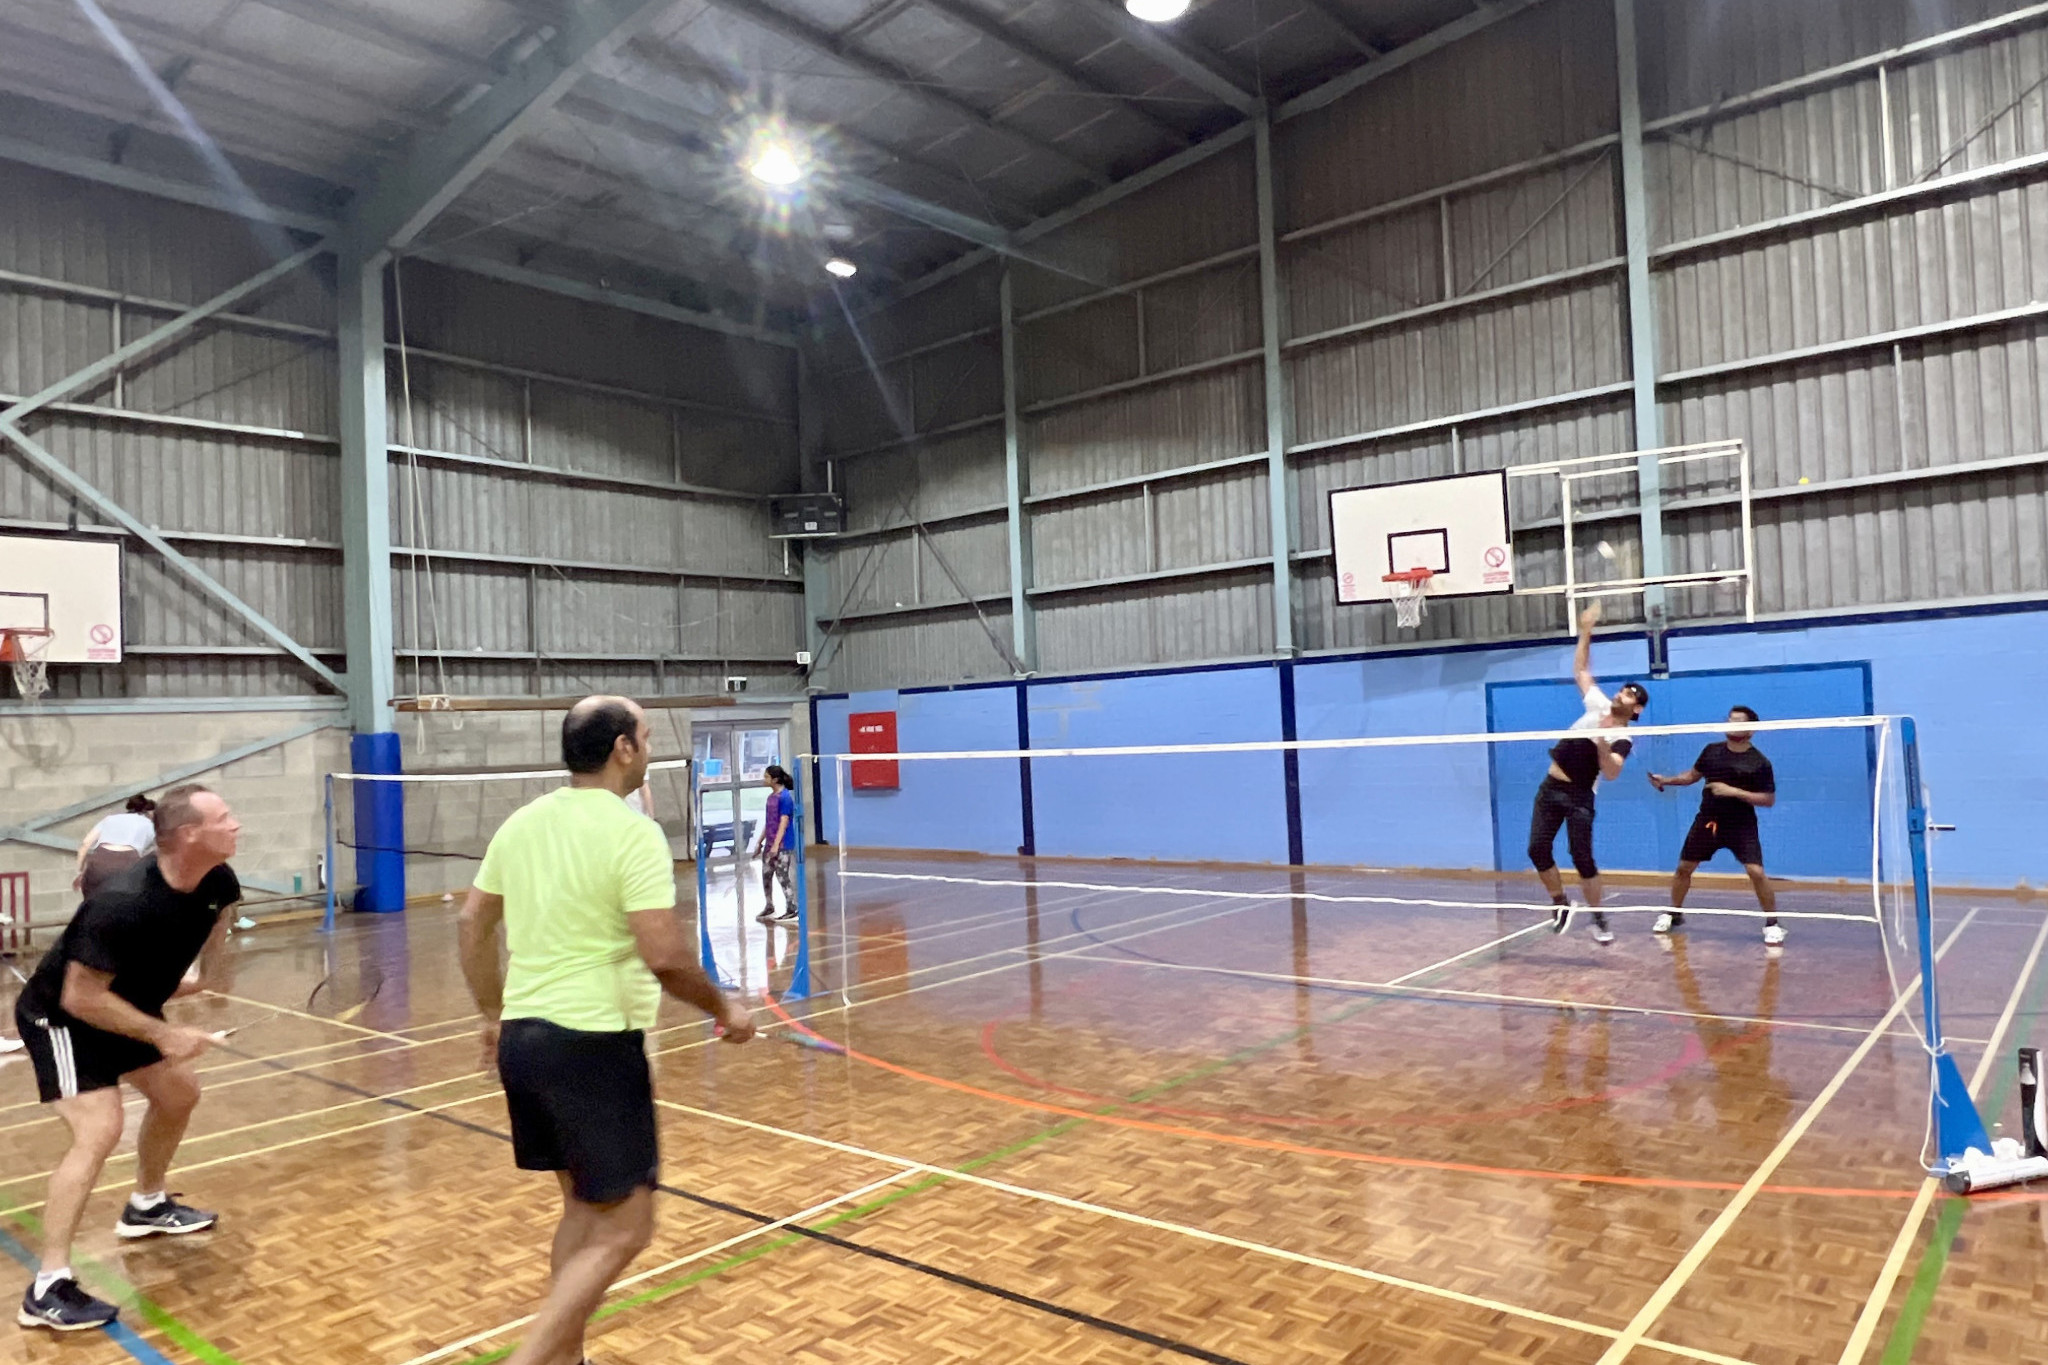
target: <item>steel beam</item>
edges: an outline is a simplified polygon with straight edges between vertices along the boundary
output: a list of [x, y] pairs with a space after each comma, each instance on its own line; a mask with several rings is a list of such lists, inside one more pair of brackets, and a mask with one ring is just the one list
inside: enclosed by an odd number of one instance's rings
[[1178, 39], [1161, 26], [1131, 16], [1119, 0], [1079, 0], [1085, 10], [1123, 42], [1237, 112], [1249, 116], [1263, 106], [1262, 97], [1214, 56], [1197, 50]]
[[[1545, 0], [1499, 0], [1358, 67], [1280, 106], [1274, 113], [1275, 123], [1318, 109], [1463, 38], [1469, 37], [1504, 19], [1540, 4]], [[1027, 243], [1056, 231], [1240, 144], [1252, 135], [1249, 118], [1098, 193], [1016, 230], [1016, 240]], [[987, 260], [990, 254], [976, 250], [911, 281], [869, 311], [879, 311], [967, 271]], [[1115, 0], [1102, 0], [1121, 14]], [[1446, 192], [1442, 189], [1431, 191], [1428, 198]]]
[[405, 255], [480, 276], [734, 336], [778, 346], [793, 347], [796, 341], [788, 333], [738, 322], [717, 315], [620, 293], [603, 287], [549, 275], [481, 257], [429, 247], [408, 250]]
[[[1635, 446], [1649, 452], [1665, 445], [1657, 393], [1658, 360], [1657, 313], [1650, 257], [1650, 230], [1644, 161], [1635, 0], [1614, 0], [1620, 121], [1619, 155], [1621, 164]], [[1638, 458], [1637, 472], [1641, 563], [1640, 577], [1653, 578], [1666, 574], [1666, 558], [1662, 522], [1661, 467], [1657, 456], [1648, 453]], [[1645, 615], [1654, 630], [1661, 626], [1665, 604], [1662, 588], [1652, 584], [1643, 593]]]
[[1002, 368], [1006, 512], [1013, 652], [1026, 672], [1037, 672], [1038, 654], [1035, 614], [1029, 599], [1034, 570], [1030, 525], [1025, 501], [1029, 493], [1029, 475], [1022, 446], [1022, 433], [1018, 399], [1016, 336], [1012, 275], [1007, 267], [1001, 274], [999, 292]]
[[467, 189], [507, 148], [515, 143], [598, 63], [669, 6], [672, 0], [591, 0], [566, 12], [554, 34], [438, 132], [417, 143], [398, 164], [387, 169], [349, 215], [348, 233], [353, 255], [362, 260], [387, 247], [403, 247]]
[[1086, 95], [1111, 100], [1181, 148], [1190, 143], [1186, 134], [1152, 114], [1127, 95], [1094, 78], [1037, 45], [1016, 28], [996, 20], [966, 0], [921, 0], [922, 4], [979, 37], [1020, 58], [1060, 84]]
[[41, 831], [75, 818], [125, 801], [132, 796], [168, 787], [249, 757], [335, 727], [339, 723], [334, 717], [301, 723], [281, 732], [223, 750], [204, 758], [177, 765], [143, 780], [110, 787], [64, 807], [41, 814], [10, 828], [0, 830], [0, 838], [18, 838], [21, 833]]
[[167, 563], [279, 645], [337, 691], [347, 692], [347, 684], [305, 647], [178, 550], [163, 535], [139, 520], [9, 421], [0, 419], [0, 436], [13, 443], [30, 464], [156, 551]]
[[1274, 120], [1284, 121], [1329, 105], [1360, 88], [1419, 59], [1544, 2], [1540, 0], [1480, 0], [1472, 13], [1443, 25], [1402, 46], [1373, 59], [1278, 106]]
[[304, 249], [222, 293], [183, 312], [99, 360], [56, 381], [0, 412], [0, 424], [12, 425], [44, 405], [89, 387], [135, 360], [152, 353], [192, 329], [196, 325], [270, 286], [328, 249], [318, 244]]
[[910, 96], [915, 97], [1031, 151], [1054, 159], [1091, 184], [1105, 187], [1110, 179], [1098, 168], [1061, 147], [1003, 123], [986, 112], [919, 79], [915, 73], [861, 51], [831, 33], [756, 0], [708, 0], [716, 8], [740, 17], [756, 26]]
[[1287, 449], [1291, 425], [1282, 353], [1280, 280], [1277, 254], [1274, 171], [1270, 116], [1262, 110], [1254, 119], [1254, 143], [1264, 399], [1266, 422], [1269, 495], [1270, 554], [1272, 570], [1275, 652], [1285, 656], [1294, 653]]
[[388, 397], [385, 373], [385, 256], [380, 252], [367, 262], [342, 261], [337, 283], [338, 355], [340, 380], [341, 486], [345, 635], [347, 647], [351, 722], [358, 733], [378, 733], [392, 728], [390, 701], [395, 692]]

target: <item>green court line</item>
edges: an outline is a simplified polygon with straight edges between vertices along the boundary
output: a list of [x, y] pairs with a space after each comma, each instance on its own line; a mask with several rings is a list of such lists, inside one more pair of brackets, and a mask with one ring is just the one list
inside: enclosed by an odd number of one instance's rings
[[[968, 1174], [1087, 1125], [1086, 1119], [1072, 1118], [957, 1165], [950, 1173], [929, 1175], [915, 1183], [803, 1226], [803, 1232], [788, 1233], [600, 1308], [591, 1321], [598, 1322], [635, 1307], [654, 1303], [788, 1246], [807, 1240], [804, 1232], [822, 1232], [869, 1216], [908, 1198], [949, 1182], [952, 1174]], [[1138, 1103], [1208, 1077], [1261, 1054], [1303, 1038], [1318, 1028], [1342, 1022], [1364, 1010], [1400, 997], [1390, 994], [1368, 996], [1320, 1021], [1304, 1025], [1133, 1093], [1124, 1103]], [[1427, 974], [1426, 981], [1475, 962], [1498, 960], [1508, 944], [1500, 943], [1490, 958], [1466, 957]], [[509, 1346], [465, 1359], [464, 1365], [493, 1365], [509, 1356], [515, 1347]], [[1112, 1103], [1092, 1112], [1105, 1115], [1122, 1106]]]
[[[1940, 1288], [1954, 1242], [1960, 1231], [1971, 1201], [1966, 1197], [1950, 1197], [1945, 1201], [1932, 1236], [1922, 1256], [1879, 1361], [1881, 1365], [1906, 1365], [1912, 1358]], [[2043, 955], [2016, 1018], [2031, 1021], [2038, 1016], [2043, 988], [2048, 981], [2040, 967], [2048, 961], [2048, 954]], [[1982, 1112], [1996, 1115], [2003, 1107], [2017, 1076], [2017, 1067], [2002, 1071]]]
[[[242, 1365], [235, 1357], [222, 1350], [141, 1291], [114, 1269], [89, 1257], [74, 1255], [73, 1260], [95, 1281], [115, 1291], [115, 1297], [141, 1314], [145, 1322], [159, 1331], [169, 1340], [205, 1365]], [[26, 1211], [13, 1211], [4, 1216], [40, 1242], [45, 1227], [34, 1214]]]

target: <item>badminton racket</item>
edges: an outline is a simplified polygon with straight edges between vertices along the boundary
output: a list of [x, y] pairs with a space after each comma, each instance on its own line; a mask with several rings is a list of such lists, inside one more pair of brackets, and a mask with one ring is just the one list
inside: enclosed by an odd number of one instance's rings
[[341, 1024], [353, 1024], [377, 998], [384, 985], [383, 973], [372, 964], [357, 962], [338, 965], [314, 987], [308, 998], [307, 1013]]

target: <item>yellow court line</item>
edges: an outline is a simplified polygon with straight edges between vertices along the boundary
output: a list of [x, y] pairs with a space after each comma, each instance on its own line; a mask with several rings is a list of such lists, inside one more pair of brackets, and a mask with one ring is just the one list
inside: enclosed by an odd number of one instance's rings
[[[1921, 980], [1918, 974], [1905, 986], [1883, 1018], [1874, 1026], [1672, 1271], [1647, 1300], [1595, 1365], [1615, 1365], [1643, 1342], [1648, 1331], [1710, 1255], [1762, 1187], [1767, 1182], [1880, 1039], [1887, 1035], [1893, 1021], [1907, 1008]], [[1977, 912], [1972, 908], [1935, 952], [1937, 962], [1970, 924]]]
[[[916, 1172], [898, 1169], [888, 1176], [775, 1220], [615, 1282], [607, 1290], [607, 1296], [756, 1239], [810, 1219], [844, 1203], [865, 1197], [906, 1179]], [[402, 1365], [426, 1365], [528, 1325], [535, 1320], [536, 1314], [528, 1315], [477, 1333], [406, 1361]]]
[[[955, 1180], [1034, 1201], [1161, 1231], [1446, 1300], [1485, 1311], [1500, 1313], [1609, 1339], [1621, 1335], [1616, 1329], [1404, 1278], [1344, 1263], [1103, 1205], [932, 1164], [658, 1098], [658, 1105], [704, 1118], [900, 1167], [907, 1171]], [[1655, 1348], [1714, 1365], [1746, 1365], [1736, 1358], [1669, 1343], [1654, 1342]]]
[[[1894, 1241], [1839, 1360], [1840, 1365], [1859, 1365], [1873, 1338], [1921, 1224], [1941, 1183], [1936, 1177], [1925, 1179]], [[2021, 967], [2012, 992], [1970, 1082], [1969, 1091], [1973, 1098], [1981, 1092], [2023, 995], [2048, 940], [2048, 921], [2044, 921], [2027, 958]]]
[[[1846, 1033], [1861, 1036], [1866, 1030], [1861, 1027], [1689, 1011], [1405, 984], [1400, 981], [1370, 982], [1248, 970], [1130, 958], [1082, 956], [1076, 959], [1149, 969], [1159, 968], [1238, 977], [1288, 984], [1316, 985], [1367, 990], [1396, 990], [1426, 995], [1441, 995], [1487, 1001], [1722, 1022], [1766, 1025], [1783, 1028]], [[1949, 1041], [1979, 1043], [1983, 1040], [1954, 1038]]]

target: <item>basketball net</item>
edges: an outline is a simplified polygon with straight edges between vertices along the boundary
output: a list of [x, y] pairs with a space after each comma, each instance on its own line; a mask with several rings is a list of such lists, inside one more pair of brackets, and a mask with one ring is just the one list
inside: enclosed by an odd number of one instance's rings
[[24, 704], [36, 706], [50, 689], [47, 674], [47, 653], [54, 634], [47, 630], [23, 629], [0, 629], [0, 658], [9, 664], [17, 692]]
[[1426, 584], [1433, 575], [1430, 569], [1412, 569], [1385, 575], [1383, 580], [1391, 586], [1397, 626], [1404, 629], [1418, 629], [1426, 612]]

